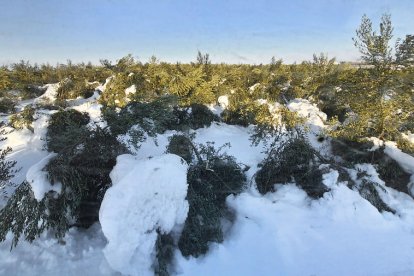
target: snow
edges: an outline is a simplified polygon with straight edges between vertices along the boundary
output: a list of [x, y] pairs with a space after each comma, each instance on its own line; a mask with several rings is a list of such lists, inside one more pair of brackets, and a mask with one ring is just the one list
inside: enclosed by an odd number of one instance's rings
[[104, 92], [107, 86], [114, 76], [111, 76], [106, 79], [104, 84], [102, 85], [100, 85], [95, 89], [102, 92]]
[[[391, 275], [398, 272], [411, 276], [414, 272], [413, 262], [414, 246], [412, 221], [414, 214], [410, 213], [409, 218], [402, 219], [389, 213], [381, 214], [355, 191], [351, 190], [341, 183], [336, 183], [335, 173], [331, 172], [329, 177], [323, 178], [333, 190], [318, 201], [311, 201], [304, 192], [292, 184], [278, 186], [277, 192], [268, 194], [263, 197], [250, 192], [246, 192], [236, 197], [228, 197], [228, 204], [236, 210], [237, 217], [235, 225], [223, 244], [215, 245], [207, 256], [198, 260], [193, 258], [185, 259], [178, 253], [178, 262], [181, 275], [348, 275]], [[414, 206], [412, 199], [408, 204], [412, 210]]]
[[291, 111], [297, 112], [299, 116], [306, 119], [305, 126], [308, 128], [306, 132], [306, 136], [313, 147], [325, 155], [330, 152], [329, 143], [326, 141], [320, 142], [319, 138], [324, 135], [324, 131], [326, 127], [324, 122], [327, 120], [327, 116], [324, 112], [320, 111], [318, 107], [314, 104], [307, 100], [303, 99], [294, 99], [287, 104], [287, 108]]
[[384, 152], [389, 156], [399, 163], [399, 164], [407, 173], [414, 174], [414, 157], [401, 151], [397, 146], [395, 142], [388, 141], [386, 142], [385, 143], [385, 147]]
[[218, 103], [221, 108], [226, 109], [229, 107], [229, 99], [227, 95], [222, 95], [224, 96], [219, 96], [218, 99]]
[[44, 102], [54, 102], [56, 99], [57, 95], [57, 91], [59, 87], [59, 83], [54, 83], [56, 84], [47, 84], [43, 87], [47, 88], [44, 94], [35, 99], [34, 102], [36, 104], [40, 104]]
[[37, 111], [35, 115], [36, 120], [33, 123], [33, 132], [27, 129], [15, 130], [6, 135], [7, 140], [0, 143], [1, 147], [11, 147], [13, 151], [7, 156], [7, 160], [12, 160], [17, 162], [15, 169], [20, 169], [10, 181], [16, 185], [6, 187], [5, 192], [5, 198], [0, 196], [0, 208], [3, 207], [8, 196], [12, 194], [16, 186], [23, 182], [26, 178], [26, 175], [30, 167], [35, 164], [40, 160], [48, 155], [48, 152], [44, 150], [45, 144], [45, 138], [49, 115], [54, 112], [46, 111]]
[[87, 101], [79, 105], [72, 108], [80, 112], [85, 112], [89, 114], [91, 121], [95, 123], [99, 123], [103, 125], [105, 125], [107, 124], [102, 121], [101, 112], [102, 105], [98, 104], [96, 100], [92, 101]]
[[41, 201], [46, 193], [50, 191], [55, 191], [60, 194], [62, 185], [61, 183], [56, 183], [55, 182], [53, 186], [48, 180], [48, 173], [42, 169], [48, 164], [51, 159], [58, 154], [50, 153], [49, 155], [42, 159], [37, 163], [30, 167], [27, 173], [26, 178], [27, 182], [30, 184], [36, 200]]
[[113, 269], [127, 275], [154, 275], [151, 269], [155, 252], [155, 244], [157, 237], [157, 228], [163, 233], [169, 233], [177, 225], [183, 224], [187, 216], [188, 208], [188, 203], [185, 199], [187, 192], [187, 165], [180, 157], [170, 154], [166, 154], [149, 159], [137, 160], [133, 155], [123, 155], [118, 158], [116, 167], [111, 175], [114, 186], [107, 191], [102, 203], [99, 215], [103, 233], [109, 242], [103, 251], [108, 262]]
[[376, 137], [371, 137], [367, 139], [373, 143], [373, 147], [370, 149], [368, 150], [371, 151], [375, 151], [379, 149], [379, 148], [384, 146], [384, 141], [383, 141]]
[[260, 88], [261, 84], [262, 83], [257, 83], [249, 87], [249, 93], [252, 94], [256, 89]]
[[315, 105], [304, 99], [295, 99], [290, 102], [289, 102], [287, 106], [291, 111], [295, 111], [296, 112], [301, 116], [305, 118], [307, 118], [307, 122], [312, 125], [321, 127], [322, 129], [325, 125], [324, 123], [327, 119], [327, 115], [319, 110], [319, 108]]
[[128, 96], [130, 94], [135, 94], [136, 92], [136, 87], [135, 85], [131, 85], [131, 86], [125, 89], [125, 95]]
[[83, 275], [87, 276], [104, 275], [111, 275], [115, 276], [116, 272], [112, 270], [104, 258], [102, 250], [106, 243], [99, 224], [95, 224], [90, 228], [86, 230], [78, 230], [74, 228], [70, 229], [64, 240], [65, 244], [63, 245], [59, 243], [49, 235], [44, 234], [32, 243], [27, 242], [22, 240], [17, 247], [10, 251], [10, 237], [4, 242], [0, 244], [0, 275]]
[[407, 133], [402, 133], [402, 137], [411, 143], [414, 144], [414, 133], [409, 132], [406, 134]]
[[251, 145], [250, 134], [253, 129], [252, 127], [246, 128], [240, 126], [228, 125], [219, 123], [215, 123], [210, 126], [211, 127], [198, 129], [194, 141], [197, 144], [204, 144], [213, 141], [216, 148], [220, 147], [226, 143], [230, 143], [230, 147], [223, 148], [222, 152], [226, 153], [237, 158], [237, 162], [250, 167], [251, 169], [246, 172], [247, 175], [250, 179], [257, 170], [258, 163], [260, 163], [266, 156], [262, 153], [264, 145], [260, 144], [256, 147]]

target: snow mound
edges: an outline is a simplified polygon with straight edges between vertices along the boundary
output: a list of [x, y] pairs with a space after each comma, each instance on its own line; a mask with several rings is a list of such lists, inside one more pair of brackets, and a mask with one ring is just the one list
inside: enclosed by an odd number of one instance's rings
[[405, 133], [401, 133], [403, 138], [410, 142], [410, 143], [414, 144], [414, 133], [408, 132], [407, 134]]
[[223, 96], [218, 97], [218, 103], [221, 108], [226, 109], [229, 107], [229, 100], [227, 95], [223, 95]]
[[125, 95], [128, 96], [130, 94], [135, 94], [136, 92], [136, 87], [135, 85], [131, 85], [131, 86], [125, 89]]
[[36, 199], [36, 200], [41, 201], [46, 193], [52, 190], [60, 194], [62, 186], [61, 183], [56, 183], [52, 186], [47, 177], [48, 173], [43, 170], [50, 160], [58, 154], [54, 153], [51, 153], [42, 159], [37, 163], [30, 167], [26, 175], [26, 179], [30, 185]]
[[106, 122], [103, 122], [102, 115], [101, 111], [102, 105], [98, 103], [95, 101], [88, 101], [72, 108], [80, 112], [84, 112], [88, 113], [92, 122], [97, 123], [101, 126], [104, 127], [106, 126]]
[[59, 83], [54, 83], [56, 84], [45, 84], [47, 85], [43, 86], [47, 88], [44, 94], [40, 96], [34, 100], [34, 103], [37, 104], [47, 101], [54, 102], [56, 99], [57, 95], [57, 91], [59, 87]]
[[327, 120], [327, 116], [324, 112], [320, 111], [318, 107], [314, 104], [307, 100], [303, 99], [294, 99], [287, 104], [287, 108], [291, 111], [296, 112], [300, 117], [305, 118], [306, 122], [305, 124], [309, 130], [305, 133], [312, 147], [316, 149], [325, 155], [328, 153], [329, 144], [325, 141], [320, 143], [319, 139], [322, 134], [323, 137], [323, 132], [326, 126], [324, 122]]
[[319, 110], [319, 108], [315, 105], [304, 99], [295, 99], [290, 102], [289, 102], [287, 106], [289, 110], [297, 112], [301, 117], [307, 118], [308, 123], [318, 127], [323, 128], [325, 127], [324, 121], [328, 120], [327, 119], [327, 115]]
[[189, 205], [185, 199], [187, 194], [187, 165], [180, 157], [170, 154], [165, 154], [151, 159], [137, 160], [133, 155], [122, 155], [117, 158], [117, 163], [111, 174], [113, 185], [105, 194], [101, 207], [99, 217], [103, 232], [108, 241], [107, 245], [104, 250], [105, 257], [112, 268], [124, 274], [131, 275], [153, 275], [152, 267], [154, 255], [154, 248], [157, 237], [157, 229], [166, 233], [171, 232], [176, 225], [183, 224], [187, 216]]

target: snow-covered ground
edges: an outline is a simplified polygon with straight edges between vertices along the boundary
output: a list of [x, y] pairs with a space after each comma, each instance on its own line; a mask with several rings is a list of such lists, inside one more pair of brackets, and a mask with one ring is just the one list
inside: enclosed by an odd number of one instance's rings
[[[412, 197], [386, 187], [382, 196], [384, 200], [397, 213], [380, 212], [357, 192], [348, 188], [346, 184], [338, 181], [338, 173], [332, 169], [323, 176], [324, 182], [331, 190], [318, 200], [312, 200], [294, 184], [279, 185], [276, 192], [263, 196], [258, 193], [252, 180], [264, 156], [261, 145], [254, 147], [249, 139], [251, 128], [216, 123], [196, 131], [195, 143], [215, 142], [216, 148], [230, 141], [232, 147], [224, 149], [239, 162], [251, 167], [247, 172], [249, 186], [242, 194], [227, 198], [228, 205], [235, 210], [236, 218], [233, 227], [228, 231], [222, 244], [212, 244], [207, 256], [185, 259], [177, 249], [175, 253], [176, 272], [180, 275], [405, 275], [414, 275], [414, 201]], [[0, 275], [123, 275], [148, 275], [154, 252], [155, 230], [171, 231], [184, 222], [188, 208], [185, 198], [187, 187], [185, 178], [186, 166], [178, 157], [164, 153], [169, 139], [175, 132], [170, 131], [157, 136], [157, 143], [151, 138], [147, 139], [135, 155], [125, 155], [118, 157], [118, 162], [111, 175], [114, 184], [105, 196], [100, 213], [101, 226], [98, 222], [88, 230], [72, 228], [63, 241], [58, 242], [50, 233], [45, 233], [31, 244], [22, 241], [10, 253], [11, 235], [0, 246]], [[17, 161], [17, 167], [23, 168], [13, 180], [18, 183], [25, 179], [29, 169], [49, 154], [43, 150], [45, 131], [49, 114], [40, 112], [33, 126], [35, 133], [25, 130], [11, 132], [2, 146], [8, 145], [15, 149], [9, 158]], [[326, 117], [315, 107], [303, 100], [295, 100], [287, 106], [308, 119], [309, 137], [313, 144], [317, 142], [315, 138], [323, 128]], [[390, 142], [386, 147], [387, 154], [396, 159], [409, 172], [414, 174], [414, 158], [399, 151]], [[99, 122], [100, 110], [95, 97], [71, 103], [75, 108], [89, 113], [94, 121]], [[361, 164], [360, 169], [367, 171], [367, 177], [374, 179], [378, 177], [370, 164]], [[53, 97], [54, 86], [50, 86], [46, 96]], [[5, 202], [0, 199], [0, 206]]]

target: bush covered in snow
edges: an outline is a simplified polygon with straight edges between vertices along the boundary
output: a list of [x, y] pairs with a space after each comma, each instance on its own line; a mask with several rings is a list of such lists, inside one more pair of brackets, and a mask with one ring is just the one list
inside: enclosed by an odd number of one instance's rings
[[133, 75], [131, 75], [127, 72], [121, 72], [123, 73], [118, 73], [110, 79], [110, 81], [105, 90], [101, 95], [100, 100], [99, 98], [100, 103], [107, 107], [116, 108], [114, 107], [122, 108], [127, 105], [129, 101], [127, 96], [126, 89], [132, 85], [133, 85]]
[[116, 157], [126, 151], [120, 143], [107, 129], [103, 129], [97, 126], [91, 130], [83, 127], [89, 120], [88, 116], [73, 110], [68, 110], [53, 114], [50, 123], [48, 134], [48, 148], [57, 152], [57, 154], [51, 154], [29, 170], [26, 183], [21, 184], [9, 200], [5, 208], [0, 212], [1, 228], [1, 237], [4, 238], [9, 230], [14, 234], [13, 246], [16, 245], [21, 235], [24, 235], [25, 239], [31, 241], [47, 229], [52, 230], [57, 238], [63, 238], [67, 230], [74, 225], [84, 227], [88, 227], [98, 220], [98, 211], [105, 192], [111, 185], [110, 173], [116, 162]]
[[183, 256], [198, 256], [206, 253], [211, 242], [223, 242], [222, 220], [229, 211], [226, 205], [226, 199], [228, 195], [240, 193], [245, 185], [246, 178], [242, 169], [236, 162], [234, 158], [220, 152], [221, 148], [216, 150], [211, 143], [205, 146], [200, 144], [200, 149], [196, 151], [197, 158], [188, 170], [187, 180], [189, 185], [187, 199], [190, 205], [188, 216], [181, 234], [178, 244], [178, 246]]
[[35, 110], [33, 107], [28, 105], [20, 112], [12, 115], [10, 118], [9, 124], [14, 128], [16, 129], [20, 129], [27, 128], [33, 131], [33, 129], [31, 126], [34, 120]]
[[70, 110], [60, 111], [53, 114], [50, 119], [47, 134], [47, 146], [49, 151], [56, 152], [60, 152], [68, 148], [73, 147], [79, 144], [80, 140], [84, 137], [87, 132], [87, 128], [86, 126], [90, 120], [88, 113], [82, 113], [73, 109], [68, 109]]
[[169, 144], [168, 144], [166, 152], [169, 153], [175, 154], [181, 157], [182, 158], [189, 164], [192, 162], [193, 156], [194, 147], [190, 137], [183, 135], [176, 134], [169, 138]]
[[118, 271], [128, 275], [152, 275], [154, 270], [163, 275], [169, 271], [169, 267], [175, 242], [173, 236], [178, 233], [187, 216], [188, 204], [186, 198], [188, 186], [187, 181], [187, 171], [188, 165], [178, 156], [171, 154], [165, 154], [151, 158], [140, 159], [134, 156], [127, 154], [118, 157], [116, 166], [111, 174], [113, 185], [106, 193], [99, 213], [99, 217], [103, 232], [108, 242], [104, 250], [105, 257], [111, 266]]
[[125, 134], [130, 130], [132, 126], [138, 125], [140, 129], [141, 135], [148, 134], [149, 136], [153, 136], [157, 133], [162, 133], [167, 130], [176, 128], [177, 124], [178, 124], [177, 119], [173, 112], [173, 108], [175, 103], [175, 97], [161, 97], [149, 103], [137, 102], [133, 102], [125, 106], [118, 112], [112, 108], [105, 108], [103, 112], [103, 118], [107, 121], [113, 135]]
[[305, 138], [300, 136], [291, 138], [275, 147], [270, 149], [266, 158], [260, 165], [260, 169], [257, 173], [255, 179], [259, 192], [263, 194], [273, 191], [275, 184], [283, 184], [295, 182], [300, 187], [312, 198], [316, 199], [322, 197], [325, 192], [330, 190], [322, 183], [322, 172], [319, 168], [320, 162], [318, 162], [316, 152], [308, 143]]
[[17, 101], [9, 97], [5, 97], [3, 96], [1, 97], [0, 98], [0, 112], [3, 113], [9, 113], [14, 111]]
[[[8, 154], [12, 151], [12, 148], [8, 147], [3, 147], [5, 148], [0, 148], [0, 193], [1, 195], [4, 191], [5, 187], [10, 183], [10, 180], [14, 175], [17, 171], [14, 168], [16, 164], [16, 161], [11, 161], [5, 158], [9, 155]], [[6, 140], [7, 139], [3, 136], [7, 133], [6, 132], [4, 128], [4, 123], [0, 122], [0, 142], [2, 142]]]
[[48, 178], [52, 185], [55, 183], [61, 183], [62, 187], [62, 191], [58, 197], [62, 205], [67, 205], [65, 209], [70, 210], [69, 215], [75, 219], [74, 224], [85, 227], [89, 227], [93, 223], [98, 220], [98, 213], [101, 202], [106, 190], [111, 186], [111, 181], [109, 175], [116, 162], [116, 157], [120, 154], [126, 151], [120, 143], [107, 129], [96, 128], [88, 131], [82, 137], [78, 137], [77, 143], [64, 149], [54, 158], [49, 162], [45, 168], [48, 174]]
[[70, 99], [74, 99], [79, 97], [88, 98], [92, 96], [98, 84], [96, 83], [89, 84], [85, 79], [68, 78], [61, 81], [60, 81], [58, 90], [57, 91], [57, 99], [60, 100]]
[[398, 163], [384, 152], [384, 146], [375, 146], [373, 142], [369, 140], [364, 140], [359, 142], [341, 139], [333, 139], [331, 143], [333, 154], [340, 157], [345, 162], [345, 166], [351, 167], [356, 164], [361, 163], [370, 163], [375, 166], [381, 179], [385, 182], [385, 185], [393, 188], [399, 191], [409, 194], [408, 187], [410, 180], [410, 174], [404, 171]]
[[255, 114], [252, 112], [244, 108], [240, 107], [239, 107], [235, 109], [228, 109], [224, 110], [221, 114], [221, 117], [223, 121], [224, 122], [231, 125], [238, 125], [246, 127], [251, 124], [255, 124]]
[[205, 127], [209, 127], [213, 121], [219, 121], [219, 117], [212, 112], [208, 107], [203, 104], [192, 104], [188, 107], [177, 107], [174, 109], [174, 113], [177, 117], [178, 124], [177, 129], [196, 129]]

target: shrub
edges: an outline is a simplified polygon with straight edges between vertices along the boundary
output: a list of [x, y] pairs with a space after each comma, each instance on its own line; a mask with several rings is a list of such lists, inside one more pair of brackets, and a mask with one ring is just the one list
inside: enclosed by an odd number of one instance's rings
[[170, 276], [169, 270], [170, 271], [171, 262], [173, 261], [175, 246], [174, 240], [171, 234], [163, 234], [158, 231], [158, 234], [155, 246], [156, 250], [156, 261], [154, 265], [154, 269], [155, 275], [160, 276]]
[[[125, 153], [125, 149], [109, 131], [97, 127], [93, 130], [87, 130], [82, 137], [78, 137], [79, 140], [70, 147], [61, 147], [57, 156], [50, 160], [44, 169], [47, 173], [49, 181], [53, 185], [60, 183], [62, 188], [60, 192], [50, 191], [45, 194], [42, 200], [37, 201], [34, 197], [30, 184], [24, 183], [20, 186], [9, 200], [5, 208], [0, 211], [0, 240], [4, 240], [6, 235], [10, 230], [14, 235], [12, 246], [16, 246], [20, 236], [24, 235], [25, 239], [31, 242], [47, 229], [52, 230], [57, 238], [63, 238], [67, 230], [72, 226], [88, 227], [98, 220], [98, 212], [105, 192], [111, 184], [109, 174], [116, 162], [116, 157], [120, 154]], [[65, 139], [61, 136], [55, 136], [54, 140]], [[56, 141], [60, 145], [63, 141]]]
[[316, 161], [317, 156], [315, 151], [303, 137], [293, 137], [273, 148], [269, 152], [267, 157], [260, 165], [260, 169], [257, 173], [255, 178], [258, 190], [263, 194], [274, 191], [274, 184], [281, 183], [279, 184], [289, 183], [295, 181], [298, 186], [305, 190], [309, 197], [316, 199], [322, 197], [325, 192], [330, 191], [322, 182], [322, 172], [318, 169], [319, 165]]
[[255, 123], [255, 116], [253, 112], [243, 112], [241, 107], [236, 109], [232, 110], [227, 109], [222, 112], [221, 115], [222, 120], [227, 124], [234, 125], [239, 125], [245, 127]]
[[178, 120], [178, 128], [186, 128], [197, 129], [205, 127], [209, 127], [213, 121], [219, 121], [219, 117], [214, 114], [208, 107], [202, 104], [193, 104], [188, 107], [179, 109], [175, 107], [174, 113]]
[[66, 107], [66, 101], [64, 100], [52, 100], [46, 97], [47, 98], [42, 98], [37, 101], [36, 102], [35, 104], [36, 108], [40, 109], [55, 110], [61, 110]]
[[116, 107], [122, 108], [126, 106], [128, 102], [125, 91], [128, 87], [132, 85], [132, 79], [125, 73], [119, 73], [111, 79], [105, 90], [101, 95], [100, 99], [100, 103], [107, 107], [115, 108]]
[[187, 199], [190, 205], [189, 212], [180, 238], [177, 245], [184, 256], [197, 256], [207, 253], [209, 242], [223, 242], [223, 233], [221, 224], [221, 220], [228, 211], [226, 207], [225, 200], [229, 194], [237, 194], [242, 191], [246, 178], [241, 168], [236, 162], [234, 158], [225, 154], [220, 154], [221, 149], [215, 150], [211, 143], [206, 146], [201, 145], [199, 150], [194, 151], [198, 159], [189, 167], [187, 179], [189, 185]]
[[357, 141], [350, 140], [346, 139], [332, 139], [331, 143], [332, 151], [334, 155], [339, 156], [345, 161], [349, 163], [369, 163], [375, 159], [376, 151], [370, 151], [374, 146], [373, 142], [367, 140]]
[[85, 79], [80, 79], [68, 78], [62, 81], [61, 80], [59, 87], [57, 91], [57, 99], [60, 100], [69, 99], [73, 99], [79, 97], [88, 98], [92, 96], [95, 90], [98, 85], [97, 83], [91, 83], [93, 84], [88, 83]]
[[190, 164], [192, 160], [193, 152], [193, 146], [192, 142], [188, 136], [176, 134], [169, 138], [169, 144], [167, 147], [167, 153], [170, 153], [175, 154], [183, 158], [186, 162]]
[[209, 108], [202, 104], [193, 104], [190, 106], [191, 110], [189, 121], [189, 123], [192, 129], [196, 129], [210, 126], [213, 121], [218, 121], [218, 117], [215, 115], [213, 113]]
[[116, 157], [120, 154], [125, 152], [124, 148], [113, 135], [110, 134], [108, 130], [97, 127], [97, 128], [91, 131], [87, 131], [87, 135], [73, 147], [66, 148], [56, 157], [49, 162], [45, 169], [48, 173], [49, 179], [51, 183], [62, 183], [62, 192], [60, 198], [62, 204], [68, 204], [73, 216], [76, 220], [76, 225], [84, 227], [88, 227], [98, 220], [98, 211], [105, 192], [111, 185], [109, 174], [116, 163]]
[[408, 185], [411, 175], [404, 171], [395, 160], [386, 155], [383, 151], [383, 149], [378, 150], [382, 153], [382, 157], [376, 161], [374, 163], [380, 177], [385, 183], [385, 185], [392, 188], [404, 193], [409, 194]]
[[395, 210], [391, 209], [382, 199], [376, 187], [380, 187], [377, 183], [364, 179], [363, 179], [361, 183], [358, 187], [358, 190], [362, 197], [368, 201], [380, 212], [386, 211], [395, 214]]
[[0, 100], [0, 112], [5, 113], [13, 112], [15, 109], [16, 101], [8, 97], [1, 97]]
[[112, 108], [105, 108], [103, 112], [104, 119], [108, 122], [111, 130], [114, 135], [125, 134], [130, 130], [132, 126], [137, 125], [142, 129], [142, 136], [144, 132], [150, 136], [154, 136], [158, 133], [162, 133], [169, 129], [176, 129], [179, 123], [178, 119], [174, 113], [173, 108], [175, 101], [175, 97], [161, 97], [149, 103], [134, 102], [130, 103], [124, 107], [118, 112]]
[[34, 119], [35, 109], [31, 106], [26, 106], [20, 113], [14, 114], [10, 117], [10, 124], [13, 128], [18, 129], [29, 128], [33, 133], [33, 129], [31, 125], [33, 123]]
[[360, 142], [341, 139], [333, 139], [331, 145], [332, 151], [334, 155], [339, 156], [346, 162], [348, 167], [354, 164], [361, 163], [372, 163], [376, 168], [380, 177], [385, 183], [386, 186], [393, 188], [401, 192], [409, 194], [408, 188], [408, 184], [410, 181], [410, 174], [406, 173], [398, 164], [395, 160], [386, 155], [383, 146], [375, 150], [371, 150], [374, 145], [371, 141], [366, 140], [358, 141]]
[[38, 97], [45, 93], [45, 92], [47, 89], [47, 88], [35, 85], [25, 85], [22, 91], [22, 98], [25, 99], [29, 99]]
[[39, 202], [35, 199], [30, 186], [27, 182], [23, 182], [16, 190], [13, 195], [8, 201], [5, 207], [0, 210], [0, 216], [1, 220], [0, 227], [0, 241], [4, 241], [10, 230], [14, 236], [11, 247], [16, 247], [22, 233], [25, 237], [25, 239], [31, 242], [45, 230], [48, 224], [48, 216], [46, 212], [45, 200]]
[[405, 138], [400, 135], [396, 140], [398, 148], [402, 150], [404, 152], [413, 156], [414, 156], [414, 143]]
[[[16, 161], [14, 161], [6, 160], [7, 155], [13, 150], [9, 147], [5, 147], [7, 148], [0, 148], [0, 192], [10, 183], [10, 179], [19, 171], [14, 169], [15, 165], [16, 165]], [[1, 142], [7, 139], [3, 137], [6, 133], [6, 132], [3, 128], [5, 123], [1, 122], [0, 123], [0, 142]]]
[[338, 118], [339, 122], [343, 123], [346, 118], [348, 109], [340, 101], [341, 97], [338, 97], [336, 87], [329, 86], [325, 87], [322, 87], [317, 90], [318, 96], [318, 106], [322, 112], [328, 115], [328, 119]]
[[89, 123], [90, 119], [88, 113], [82, 113], [72, 109], [64, 111], [60, 111], [52, 115], [50, 119], [46, 137], [47, 146], [49, 151], [61, 152], [65, 149], [78, 145], [80, 141], [84, 138], [87, 133], [86, 125]]

